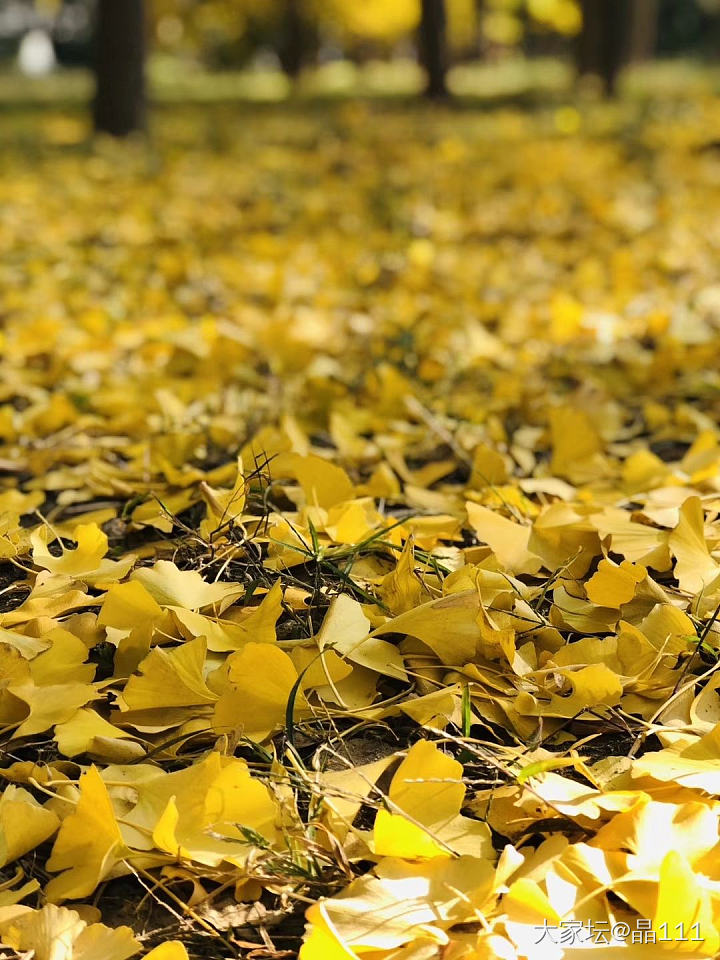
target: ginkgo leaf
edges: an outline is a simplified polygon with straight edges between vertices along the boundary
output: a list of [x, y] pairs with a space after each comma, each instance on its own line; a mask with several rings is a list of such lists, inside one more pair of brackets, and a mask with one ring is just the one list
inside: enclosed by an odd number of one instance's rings
[[691, 931], [695, 950], [699, 947], [705, 956], [716, 956], [720, 945], [720, 933], [716, 928], [712, 893], [702, 882], [680, 851], [670, 849], [660, 864], [656, 910], [653, 919], [653, 927], [659, 938], [667, 937], [668, 931], [678, 932]]
[[412, 536], [407, 541], [399, 558], [395, 569], [385, 576], [382, 581], [379, 592], [384, 603], [393, 615], [399, 615], [413, 609], [425, 600], [429, 598], [420, 578], [415, 576], [413, 542]]
[[519, 713], [534, 716], [561, 717], [576, 717], [588, 708], [602, 706], [613, 706], [622, 698], [623, 686], [618, 676], [603, 663], [586, 666], [574, 671], [565, 669], [557, 671], [569, 688], [561, 693], [541, 688], [535, 695], [523, 690], [514, 701], [514, 707]]
[[720, 573], [720, 566], [711, 556], [704, 535], [704, 518], [701, 502], [698, 497], [689, 497], [681, 506], [679, 523], [669, 536], [669, 547], [676, 559], [674, 571], [681, 589], [691, 594], [698, 593]]
[[581, 589], [580, 584], [574, 585], [568, 584], [568, 586], [558, 585], [552, 591], [553, 604], [549, 618], [553, 626], [570, 628], [578, 632], [597, 633], [606, 633], [613, 630], [619, 620], [619, 609], [611, 607], [599, 607], [575, 593]]
[[143, 755], [145, 751], [139, 744], [133, 743], [122, 744], [117, 741], [130, 739], [130, 734], [108, 722], [92, 709], [79, 709], [68, 721], [55, 725], [55, 736], [60, 752], [67, 757], [73, 757], [83, 753], [100, 756], [115, 762], [121, 762], [120, 757], [129, 762]]
[[379, 777], [396, 761], [391, 754], [371, 763], [356, 765], [347, 769], [322, 771], [318, 776], [319, 785], [322, 792], [322, 808], [321, 813], [324, 821], [331, 823], [332, 834], [340, 840], [344, 839], [351, 830], [352, 824], [361, 807], [366, 796], [375, 793], [375, 785]]
[[195, 570], [181, 571], [172, 561], [159, 560], [151, 567], [141, 567], [133, 572], [132, 579], [140, 583], [161, 606], [176, 606], [194, 611], [214, 605], [220, 611], [245, 591], [242, 585], [222, 582], [208, 583]]
[[214, 489], [204, 482], [201, 483], [201, 493], [207, 505], [207, 532], [211, 534], [221, 527], [231, 523], [241, 516], [245, 507], [247, 487], [243, 474], [243, 465], [242, 458], [238, 457], [235, 481], [231, 489], [227, 490]]
[[631, 773], [634, 778], [650, 777], [655, 780], [700, 790], [712, 795], [720, 795], [720, 768], [717, 763], [720, 759], [720, 724], [716, 724], [708, 733], [701, 737], [693, 737], [693, 744], [677, 752], [668, 750], [656, 751], [649, 751], [634, 760]]
[[160, 501], [154, 498], [148, 499], [134, 508], [131, 515], [132, 522], [140, 527], [151, 526], [165, 533], [170, 533], [173, 529], [173, 517], [189, 507], [193, 504], [194, 497], [192, 489], [188, 489], [165, 493]]
[[75, 683], [44, 685], [39, 686], [30, 682], [12, 684], [12, 696], [27, 707], [23, 720], [16, 728], [14, 733], [16, 737], [32, 736], [50, 729], [57, 724], [68, 722], [78, 709], [101, 697], [100, 691], [86, 683]]
[[459, 816], [465, 793], [465, 787], [462, 781], [462, 764], [443, 754], [434, 744], [420, 740], [411, 749], [393, 778], [388, 795], [389, 801], [388, 809], [379, 810], [374, 825], [373, 846], [376, 855], [396, 856], [412, 859], [446, 856], [472, 851], [474, 856], [493, 857], [493, 852], [489, 829], [487, 824]]
[[552, 441], [552, 470], [554, 474], [574, 482], [582, 482], [592, 475], [602, 472], [601, 452], [602, 442], [590, 419], [583, 411], [563, 404], [550, 412], [550, 421]]
[[691, 701], [689, 711], [689, 717], [696, 732], [710, 732], [720, 720], [720, 674], [715, 673]]
[[47, 898], [54, 903], [69, 899], [77, 899], [92, 893], [100, 882], [108, 877], [115, 867], [128, 853], [118, 826], [113, 808], [104, 783], [96, 767], [92, 766], [81, 775], [79, 783], [79, 797], [75, 811], [63, 820], [46, 867], [51, 872], [63, 871], [59, 876], [50, 880], [45, 889]]
[[162, 609], [152, 596], [139, 580], [135, 579], [124, 583], [112, 585], [104, 596], [97, 625], [125, 630], [141, 628], [162, 616]]
[[93, 680], [96, 668], [94, 664], [86, 662], [88, 658], [88, 650], [85, 644], [71, 633], [58, 626], [44, 634], [44, 638], [50, 643], [50, 647], [33, 658], [30, 665], [30, 674], [34, 683], [39, 686], [47, 686], [60, 683], [66, 684], [70, 683], [87, 684]]
[[[242, 649], [229, 657], [226, 664], [227, 673], [226, 684], [214, 708], [213, 727], [218, 733], [229, 733], [236, 731], [252, 740], [261, 741], [284, 724], [289, 700], [298, 678], [297, 670], [288, 654], [273, 646], [261, 643], [247, 643]], [[303, 695], [299, 693], [295, 700], [296, 709], [301, 709], [304, 703]], [[263, 683], [258, 683], [258, 676], [263, 676]]]
[[203, 636], [172, 648], [155, 647], [139, 665], [137, 674], [130, 677], [118, 701], [121, 711], [116, 718], [124, 723], [138, 724], [144, 728], [164, 729], [177, 723], [178, 715], [186, 719], [190, 716], [199, 714], [204, 707], [211, 707], [218, 698], [208, 687], [204, 678], [206, 644]]
[[0, 885], [0, 908], [12, 906], [16, 905], [31, 894], [39, 890], [40, 885], [37, 879], [30, 880], [26, 883], [19, 886], [13, 886], [22, 875], [19, 871], [13, 879]]
[[369, 635], [370, 623], [358, 602], [345, 594], [340, 594], [331, 604], [316, 639], [319, 650], [329, 647], [341, 656], [353, 662], [382, 674], [402, 679], [406, 676], [402, 657], [397, 648], [388, 642]]
[[332, 649], [319, 652], [315, 646], [307, 648], [303, 647], [296, 647], [290, 652], [290, 656], [296, 668], [298, 675], [302, 675], [302, 684], [304, 689], [316, 687], [323, 687], [328, 684], [336, 684], [351, 675], [353, 667], [340, 658]]
[[504, 484], [508, 477], [508, 471], [506, 463], [502, 455], [486, 444], [479, 444], [473, 452], [472, 471], [470, 482], [472, 487], [476, 488], [488, 485]]
[[337, 897], [314, 904], [306, 913], [309, 931], [300, 953], [300, 960], [323, 960], [327, 957], [348, 958], [360, 956], [371, 951], [393, 951], [417, 937], [435, 951], [449, 942], [444, 929], [470, 918], [482, 909], [492, 890], [494, 871], [489, 861], [470, 856], [456, 858], [437, 858], [424, 863], [411, 864], [394, 858], [385, 859], [376, 870], [377, 876], [367, 875], [356, 880]]
[[[356, 665], [352, 667], [352, 672], [343, 679], [333, 681], [325, 686], [317, 686], [313, 688], [313, 693], [324, 702], [336, 704], [349, 711], [358, 710], [367, 710], [377, 698], [378, 674], [372, 669]], [[378, 707], [378, 716], [382, 716], [382, 709]]]
[[289, 475], [297, 479], [303, 491], [307, 504], [327, 508], [337, 503], [351, 499], [353, 495], [353, 486], [346, 472], [340, 467], [316, 456], [300, 456], [296, 454], [283, 454], [276, 459], [273, 465], [273, 471], [276, 476]]
[[167, 941], [154, 948], [145, 955], [145, 960], [188, 960], [188, 954], [186, 949], [182, 942], [176, 941]]
[[53, 618], [87, 606], [92, 602], [88, 594], [81, 590], [70, 589], [58, 591], [60, 584], [51, 585], [51, 591], [44, 585], [39, 588], [36, 581], [36, 587], [21, 605], [0, 615], [0, 626], [9, 629], [44, 617]]
[[540, 569], [543, 562], [528, 549], [531, 527], [509, 520], [496, 512], [469, 501], [466, 506], [470, 525], [480, 540], [488, 544], [504, 569], [513, 574], [523, 573], [534, 574]]
[[11, 784], [7, 786], [0, 797], [0, 867], [3, 867], [34, 848], [49, 838], [57, 830], [60, 821], [55, 813], [39, 804], [27, 790]]
[[123, 829], [135, 847], [147, 850], [155, 846], [170, 854], [214, 866], [225, 860], [235, 863], [244, 863], [250, 852], [248, 836], [261, 836], [266, 844], [277, 843], [280, 837], [278, 808], [267, 787], [252, 777], [244, 761], [224, 758], [212, 752], [199, 763], [183, 770], [144, 779], [135, 786], [137, 802], [124, 818]]
[[324, 522], [319, 523], [318, 527], [330, 538], [333, 543], [351, 545], [363, 542], [382, 525], [383, 519], [376, 509], [373, 498], [360, 498], [331, 506], [327, 511], [327, 516]]
[[283, 596], [281, 583], [278, 579], [258, 606], [249, 612], [240, 620], [214, 619], [188, 610], [175, 608], [174, 615], [181, 625], [192, 637], [205, 636], [209, 650], [215, 652], [226, 652], [240, 649], [245, 642], [273, 643], [276, 639], [276, 623], [281, 614]]
[[129, 927], [123, 926], [112, 929], [99, 923], [87, 924], [75, 910], [48, 904], [38, 910], [20, 906], [0, 908], [0, 939], [8, 946], [23, 952], [28, 951], [38, 960], [125, 960], [139, 952], [141, 948]]
[[640, 565], [636, 566], [625, 560], [619, 566], [606, 558], [599, 562], [597, 572], [587, 582], [585, 587], [588, 598], [599, 606], [618, 608], [632, 599], [635, 594], [636, 587], [647, 575], [646, 569]]
[[473, 658], [481, 633], [477, 620], [480, 613], [480, 599], [476, 590], [468, 590], [432, 600], [390, 620], [374, 631], [375, 636], [390, 633], [406, 634], [417, 638], [433, 650], [443, 663], [450, 665], [462, 665]]
[[51, 641], [46, 638], [42, 639], [28, 636], [14, 631], [0, 629], [0, 643], [5, 644], [14, 648], [27, 660], [31, 660], [40, 653], [47, 650], [51, 645]]
[[53, 556], [47, 549], [48, 537], [47, 528], [41, 527], [30, 536], [33, 546], [33, 562], [56, 575], [67, 576], [88, 582], [115, 581], [122, 579], [132, 567], [136, 557], [130, 556], [116, 562], [105, 558], [108, 546], [108, 536], [94, 523], [77, 525], [72, 535], [77, 544], [76, 548], [63, 551], [60, 557]]
[[718, 813], [701, 802], [678, 805], [653, 801], [647, 796], [639, 795], [636, 803], [630, 810], [618, 813], [609, 823], [600, 828], [590, 844], [608, 850], [619, 850], [625, 852], [646, 871], [651, 870], [656, 873], [668, 852], [682, 846], [684, 856], [692, 863], [703, 857], [717, 846], [718, 840]]
[[562, 570], [566, 577], [577, 578], [584, 576], [595, 556], [599, 556], [602, 552], [599, 527], [596, 519], [588, 509], [577, 503], [555, 502], [544, 508], [534, 520], [528, 546], [531, 551], [541, 558], [547, 570]]
[[400, 710], [411, 718], [419, 725], [441, 728], [451, 723], [462, 728], [461, 692], [458, 685], [455, 689], [447, 688], [432, 692], [422, 696], [411, 699], [400, 705]]

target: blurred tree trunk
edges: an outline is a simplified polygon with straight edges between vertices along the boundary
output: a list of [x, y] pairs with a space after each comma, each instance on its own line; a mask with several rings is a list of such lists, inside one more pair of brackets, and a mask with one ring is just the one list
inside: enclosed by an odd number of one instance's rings
[[98, 0], [97, 4], [94, 43], [96, 89], [93, 110], [95, 130], [120, 137], [145, 128], [146, 117], [145, 73], [146, 29], [144, 0]]
[[301, 9], [301, 0], [285, 0], [283, 16], [277, 53], [284, 73], [293, 80], [297, 79], [305, 63], [310, 39], [310, 27]]
[[631, 0], [629, 41], [628, 48], [628, 61], [633, 62], [641, 62], [652, 58], [656, 51], [658, 35], [659, 15], [659, 0]]
[[594, 74], [601, 78], [605, 94], [611, 96], [616, 92], [617, 80], [626, 55], [627, 46], [629, 0], [581, 0], [583, 23], [577, 46], [577, 68], [580, 75]]
[[421, 64], [426, 71], [427, 81], [425, 95], [431, 98], [438, 99], [446, 98], [448, 94], [446, 78], [447, 64], [446, 10], [444, 0], [421, 0], [421, 17], [419, 29], [419, 52]]
[[484, 46], [484, 40], [483, 21], [485, 10], [486, 0], [475, 0], [476, 34], [477, 49], [481, 57], [485, 54]]

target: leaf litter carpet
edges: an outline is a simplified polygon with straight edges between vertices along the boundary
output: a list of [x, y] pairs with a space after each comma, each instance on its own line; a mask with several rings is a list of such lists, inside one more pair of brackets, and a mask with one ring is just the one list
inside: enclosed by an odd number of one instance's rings
[[421, 113], [347, 104], [304, 115], [289, 110], [161, 115], [151, 147], [83, 147], [74, 117], [43, 113], [5, 145], [0, 182], [0, 732], [0, 935], [5, 955], [60, 960], [253, 956], [381, 960], [559, 960], [593, 948], [603, 957], [713, 957], [720, 948], [720, 433], [720, 284], [720, 155], [706, 134], [720, 125], [720, 105], [699, 101], [572, 110]]

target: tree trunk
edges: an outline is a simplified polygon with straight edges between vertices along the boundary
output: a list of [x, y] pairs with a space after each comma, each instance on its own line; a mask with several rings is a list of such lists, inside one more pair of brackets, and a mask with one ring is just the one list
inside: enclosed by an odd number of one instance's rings
[[420, 61], [426, 72], [427, 80], [425, 95], [434, 99], [443, 99], [449, 95], [446, 81], [447, 65], [446, 16], [444, 0], [421, 0], [421, 18], [419, 30], [419, 47]]
[[307, 26], [300, 10], [300, 0], [285, 0], [283, 18], [281, 28], [278, 55], [284, 73], [293, 80], [298, 78], [304, 63], [306, 42]]
[[628, 11], [628, 0], [581, 0], [583, 26], [578, 40], [577, 55], [577, 67], [580, 75], [594, 74], [601, 78], [605, 95], [612, 96], [616, 91], [617, 79], [626, 56], [627, 46]]
[[146, 29], [144, 0], [98, 0], [97, 5], [94, 41], [95, 45], [94, 53], [96, 88], [93, 110], [95, 130], [122, 137], [145, 128], [146, 116], [145, 73]]
[[659, 0], [632, 0], [630, 16], [631, 20], [628, 50], [628, 61], [633, 62], [641, 62], [652, 58], [656, 51], [658, 33], [659, 11]]

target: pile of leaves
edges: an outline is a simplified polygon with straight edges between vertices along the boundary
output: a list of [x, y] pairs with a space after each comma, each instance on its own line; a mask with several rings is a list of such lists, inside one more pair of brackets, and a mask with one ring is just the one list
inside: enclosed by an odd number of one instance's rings
[[301, 960], [518, 960], [598, 948], [603, 955], [714, 957], [720, 948], [720, 377], [719, 154], [706, 132], [720, 127], [720, 105], [702, 100], [536, 112], [432, 113], [344, 104], [322, 111], [170, 112], [158, 118], [150, 146], [84, 145], [76, 117], [38, 114], [7, 143], [0, 160], [0, 734], [0, 940], [10, 951], [44, 960], [122, 960], [149, 948], [151, 958], [292, 956], [302, 936]]

